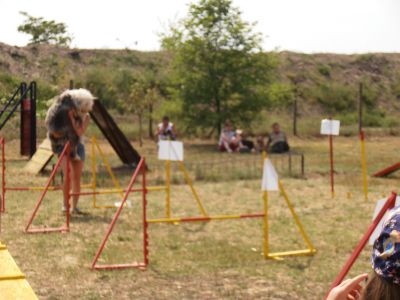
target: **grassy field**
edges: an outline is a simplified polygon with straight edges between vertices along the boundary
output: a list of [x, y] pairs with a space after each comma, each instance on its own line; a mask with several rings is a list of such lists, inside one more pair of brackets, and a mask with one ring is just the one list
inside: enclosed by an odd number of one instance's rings
[[[1, 240], [7, 244], [11, 253], [35, 290], [40, 299], [292, 299], [322, 299], [333, 280], [370, 223], [375, 202], [397, 188], [398, 178], [378, 179], [370, 178], [369, 200], [365, 202], [362, 192], [362, 182], [359, 158], [359, 143], [356, 137], [335, 138], [336, 197], [331, 199], [329, 190], [328, 141], [323, 138], [291, 139], [292, 146], [297, 151], [304, 152], [306, 159], [306, 176], [283, 177], [283, 183], [318, 253], [312, 257], [287, 258], [281, 261], [264, 260], [262, 253], [262, 222], [258, 219], [222, 221], [199, 224], [151, 224], [149, 228], [150, 242], [150, 265], [147, 271], [132, 270], [116, 271], [90, 271], [90, 264], [115, 210], [111, 209], [95, 209], [91, 207], [91, 197], [81, 197], [81, 207], [89, 214], [72, 217], [71, 232], [67, 234], [44, 234], [28, 235], [22, 232], [40, 192], [8, 192], [7, 197], [7, 212], [2, 219]], [[209, 214], [249, 213], [262, 211], [260, 179], [243, 180], [211, 178], [196, 182], [196, 188]], [[123, 263], [141, 259], [141, 231], [140, 214], [141, 204], [139, 195], [131, 195], [132, 207], [124, 210], [100, 262]], [[271, 251], [302, 249], [304, 245], [281, 197], [272, 193], [270, 203]], [[368, 137], [367, 148], [369, 173], [396, 162], [400, 142], [397, 137]], [[17, 156], [19, 143], [15, 140], [7, 143], [7, 182], [8, 186], [33, 185], [44, 185], [46, 176], [31, 177], [21, 169], [27, 161]], [[241, 159], [245, 157], [257, 160], [256, 155], [234, 156], [216, 154], [210, 142], [187, 142], [186, 160], [188, 164], [194, 161], [207, 161], [210, 157], [216, 161]], [[64, 219], [61, 210], [62, 196], [60, 192], [48, 193], [34, 225], [61, 225]], [[187, 187], [181, 183], [172, 187], [172, 208], [174, 216], [198, 216], [197, 207]], [[160, 192], [149, 193], [149, 218], [164, 216], [164, 194]], [[370, 270], [368, 247], [354, 267], [350, 275]], [[147, 142], [139, 151], [155, 162], [155, 150], [153, 142]], [[106, 142], [101, 142], [113, 165], [118, 165], [118, 160]], [[111, 204], [120, 199], [118, 195], [99, 197], [99, 202]], [[104, 186], [110, 183], [102, 174], [101, 182]], [[124, 172], [121, 181], [125, 184], [129, 176]], [[227, 169], [228, 173], [238, 171]], [[148, 176], [154, 176], [154, 169]], [[160, 175], [154, 181], [160, 182]]]

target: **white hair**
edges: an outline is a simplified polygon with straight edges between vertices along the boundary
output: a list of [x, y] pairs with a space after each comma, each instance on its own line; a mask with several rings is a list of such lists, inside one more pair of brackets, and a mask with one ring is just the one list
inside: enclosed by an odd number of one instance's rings
[[64, 91], [60, 96], [59, 99], [63, 99], [66, 96], [70, 96], [71, 98], [74, 102], [78, 110], [81, 112], [87, 113], [87, 112], [91, 111], [93, 106], [95, 97], [91, 94], [91, 92], [85, 89], [79, 88], [81, 89], [76, 89], [68, 90]]

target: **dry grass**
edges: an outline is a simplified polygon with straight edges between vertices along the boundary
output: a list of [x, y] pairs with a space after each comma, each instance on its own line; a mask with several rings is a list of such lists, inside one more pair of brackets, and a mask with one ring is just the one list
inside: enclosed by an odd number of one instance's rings
[[[265, 261], [261, 255], [262, 241], [262, 225], [260, 220], [242, 220], [178, 225], [156, 224], [150, 225], [150, 265], [147, 271], [130, 270], [118, 271], [90, 271], [89, 265], [115, 210], [91, 209], [91, 199], [86, 197], [81, 199], [81, 207], [88, 212], [87, 216], [73, 217], [70, 234], [44, 234], [28, 235], [23, 233], [23, 229], [38, 197], [39, 192], [9, 192], [7, 196], [7, 212], [3, 217], [3, 229], [1, 236], [36, 292], [41, 299], [212, 299], [224, 298], [259, 299], [322, 299], [328, 288], [371, 221], [372, 213], [376, 200], [388, 195], [397, 188], [398, 179], [370, 179], [370, 200], [365, 202], [362, 195], [358, 142], [356, 138], [337, 138], [335, 144], [337, 195], [335, 199], [330, 198], [329, 189], [327, 139], [293, 139], [292, 144], [296, 150], [306, 153], [306, 178], [284, 178], [283, 182], [305, 228], [318, 250], [314, 257], [288, 258], [282, 261]], [[195, 185], [209, 214], [258, 212], [262, 209], [259, 180], [199, 182]], [[140, 211], [140, 197], [132, 195], [133, 208], [124, 210], [101, 261], [124, 263], [140, 259], [141, 236]], [[270, 201], [271, 243], [272, 250], [300, 249], [304, 246], [281, 198], [275, 193]], [[367, 146], [369, 173], [396, 162], [399, 141], [392, 137], [369, 138]], [[8, 171], [8, 185], [43, 185], [46, 178], [27, 175], [20, 168], [26, 163], [17, 156], [18, 141], [7, 143]], [[35, 224], [57, 225], [62, 223], [61, 202], [62, 194], [55, 192], [48, 194]], [[189, 216], [198, 214], [196, 206], [187, 188], [183, 185], [174, 185], [172, 193], [174, 216]], [[164, 193], [149, 193], [149, 216], [155, 217], [164, 215]], [[201, 142], [196, 142], [188, 147], [188, 161], [216, 155], [207, 150], [195, 152], [195, 147], [201, 148]], [[368, 248], [352, 270], [351, 275], [369, 270]], [[153, 145], [149, 142], [140, 152], [154, 156]], [[119, 199], [116, 194], [99, 200], [113, 203]], [[110, 148], [104, 147], [113, 162], [117, 163]], [[124, 174], [123, 181], [128, 179]]]

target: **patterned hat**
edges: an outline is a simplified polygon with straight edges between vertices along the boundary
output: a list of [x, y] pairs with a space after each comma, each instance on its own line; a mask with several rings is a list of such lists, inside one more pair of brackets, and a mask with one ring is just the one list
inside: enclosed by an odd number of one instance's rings
[[373, 268], [376, 274], [390, 282], [400, 285], [400, 205], [392, 210], [390, 212], [383, 225], [381, 233], [374, 243], [371, 259]]

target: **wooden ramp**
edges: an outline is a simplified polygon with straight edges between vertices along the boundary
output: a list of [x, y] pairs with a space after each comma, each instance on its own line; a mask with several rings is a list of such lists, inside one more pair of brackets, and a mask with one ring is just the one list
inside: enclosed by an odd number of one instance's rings
[[93, 108], [90, 114], [92, 118], [101, 131], [115, 151], [123, 163], [128, 165], [132, 165], [136, 166], [139, 162], [141, 158], [139, 154], [132, 146], [127, 138], [123, 133], [106, 109], [99, 100], [95, 100]]
[[43, 170], [50, 161], [54, 155], [51, 149], [51, 147], [50, 140], [46, 138], [39, 146], [38, 149], [24, 168], [24, 170], [32, 174], [37, 174]]
[[8, 251], [5, 245], [0, 242], [0, 299], [15, 300], [37, 300], [38, 298], [25, 278], [25, 276], [20, 270], [11, 255]]

